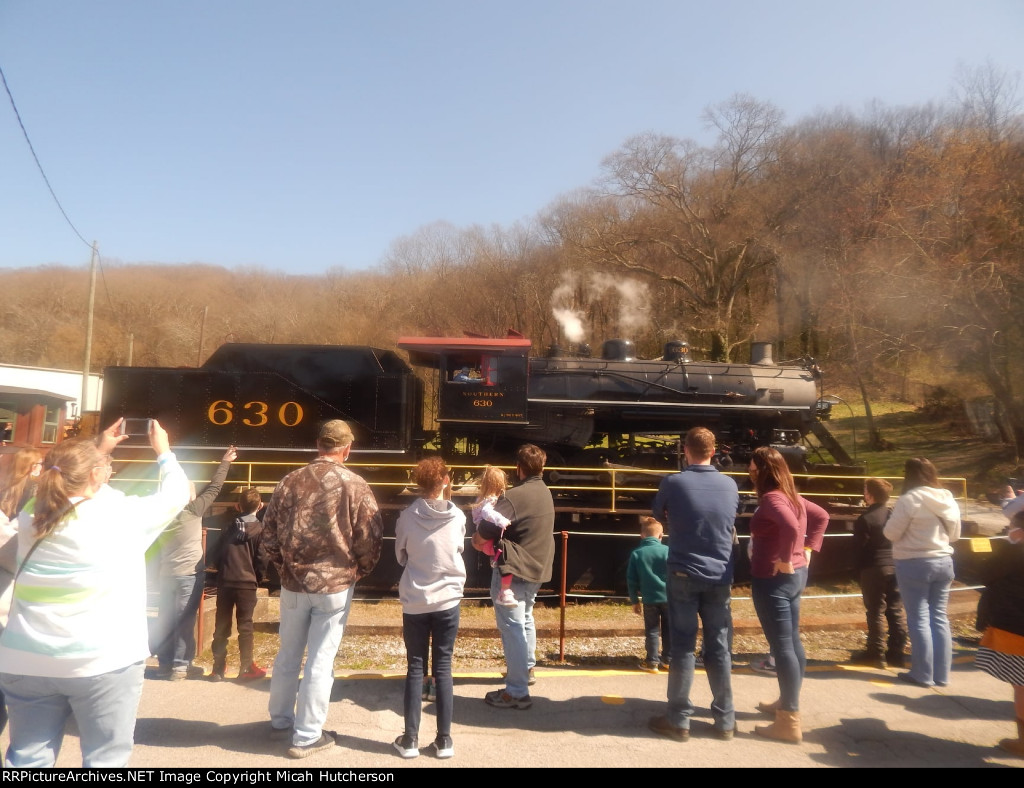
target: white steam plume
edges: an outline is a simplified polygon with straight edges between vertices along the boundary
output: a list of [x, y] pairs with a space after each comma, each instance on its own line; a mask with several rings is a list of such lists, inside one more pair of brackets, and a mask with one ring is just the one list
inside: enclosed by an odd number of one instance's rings
[[553, 308], [553, 314], [555, 318], [561, 326], [567, 340], [571, 342], [581, 342], [584, 337], [584, 332], [581, 314], [569, 309]]
[[615, 290], [619, 296], [618, 329], [621, 335], [628, 336], [647, 326], [649, 322], [649, 289], [646, 283], [628, 279], [621, 279], [606, 273], [593, 273], [589, 279], [588, 296], [595, 301], [603, 298], [608, 291]]
[[648, 287], [647, 283], [630, 280], [620, 280], [615, 284], [620, 295], [619, 314], [619, 327], [622, 334], [631, 335], [637, 333], [648, 325], [650, 314]]
[[584, 339], [583, 313], [572, 308], [573, 297], [576, 286], [575, 276], [570, 272], [563, 272], [561, 283], [553, 291], [551, 301], [553, 315], [561, 327], [566, 339], [571, 342], [580, 342]]
[[[586, 281], [585, 296], [588, 303], [600, 301], [613, 291], [618, 297], [618, 330], [621, 336], [632, 336], [650, 323], [649, 290], [647, 283], [619, 278], [607, 273], [591, 273]], [[584, 321], [585, 310], [574, 308], [577, 285], [577, 277], [571, 272], [564, 272], [560, 283], [553, 291], [551, 300], [553, 316], [559, 324], [566, 339], [571, 342], [581, 342], [585, 338]]]

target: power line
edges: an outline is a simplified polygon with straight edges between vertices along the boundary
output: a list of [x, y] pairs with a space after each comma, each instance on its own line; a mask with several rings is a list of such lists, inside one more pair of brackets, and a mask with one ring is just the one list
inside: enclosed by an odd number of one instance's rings
[[87, 246], [91, 249], [92, 245], [79, 232], [66, 213], [48, 179], [30, 139], [19, 112], [3, 71], [0, 66], [0, 77], [17, 120], [36, 165], [49, 191], [62, 215], [77, 237]]
[[[93, 245], [88, 242], [77, 229], [68, 216], [50, 183], [38, 157], [21, 117], [1, 66], [0, 69], [0, 77], [19, 125], [36, 165], [49, 191], [62, 215], [77, 237], [92, 250]], [[105, 293], [108, 301], [108, 305], [113, 309], [112, 301], [106, 281], [101, 258], [97, 251], [96, 256]]]

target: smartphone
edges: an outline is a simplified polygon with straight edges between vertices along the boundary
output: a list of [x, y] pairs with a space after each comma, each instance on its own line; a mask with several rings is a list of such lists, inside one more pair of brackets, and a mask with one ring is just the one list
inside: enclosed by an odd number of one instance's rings
[[126, 418], [121, 421], [120, 432], [121, 435], [139, 436], [148, 436], [152, 420], [148, 418]]

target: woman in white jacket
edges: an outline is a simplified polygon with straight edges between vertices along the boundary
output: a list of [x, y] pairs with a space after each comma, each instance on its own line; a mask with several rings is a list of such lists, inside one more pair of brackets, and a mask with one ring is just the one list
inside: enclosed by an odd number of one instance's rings
[[947, 612], [949, 591], [954, 577], [952, 543], [959, 539], [961, 525], [959, 508], [952, 494], [941, 487], [935, 466], [925, 458], [913, 458], [906, 461], [903, 493], [896, 503], [883, 532], [892, 543], [897, 580], [906, 610], [911, 646], [911, 671], [897, 675], [902, 681], [924, 687], [945, 686], [949, 683], [952, 656], [952, 642]]
[[399, 585], [403, 614], [403, 632], [408, 662], [404, 701], [405, 731], [394, 741], [394, 747], [404, 759], [419, 755], [418, 732], [421, 716], [423, 678], [430, 653], [436, 683], [437, 735], [431, 746], [437, 758], [450, 758], [454, 754], [451, 733], [453, 698], [452, 660], [466, 575], [463, 553], [466, 533], [466, 515], [449, 499], [450, 491], [448, 470], [440, 456], [420, 460], [412, 475], [423, 496], [401, 513], [396, 526], [396, 558], [404, 569]]
[[0, 638], [0, 681], [10, 714], [10, 744], [4, 765], [11, 767], [54, 766], [69, 716], [74, 715], [80, 736], [83, 767], [125, 767], [131, 754], [137, 710], [143, 683], [144, 661], [149, 654], [146, 612], [145, 551], [175, 514], [188, 502], [188, 481], [168, 446], [167, 433], [153, 420], [149, 437], [160, 467], [161, 491], [146, 497], [124, 495], [109, 488], [110, 452], [122, 438], [116, 435], [120, 420], [98, 440], [76, 439], [58, 444], [46, 455], [35, 498], [28, 502], [18, 517], [18, 569], [8, 624]]

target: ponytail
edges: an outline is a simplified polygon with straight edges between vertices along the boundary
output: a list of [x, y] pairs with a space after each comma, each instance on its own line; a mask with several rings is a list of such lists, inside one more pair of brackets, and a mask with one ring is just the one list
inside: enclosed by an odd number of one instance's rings
[[81, 494], [88, 487], [91, 471], [102, 459], [95, 442], [88, 439], [74, 439], [60, 443], [50, 451], [43, 463], [43, 469], [37, 488], [33, 524], [37, 540], [51, 534], [75, 507], [70, 498]]

